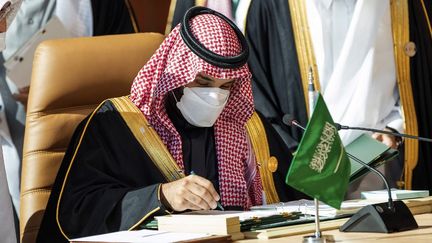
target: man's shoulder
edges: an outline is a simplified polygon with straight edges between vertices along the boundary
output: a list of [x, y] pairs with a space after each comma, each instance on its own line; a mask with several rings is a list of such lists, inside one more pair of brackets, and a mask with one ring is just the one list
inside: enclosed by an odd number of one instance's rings
[[99, 113], [114, 112], [118, 112], [114, 104], [113, 103], [112, 99], [114, 99], [116, 98], [111, 98], [111, 99], [107, 99], [101, 102], [98, 107], [94, 110], [95, 113]]
[[137, 127], [141, 127], [143, 124], [147, 124], [147, 120], [140, 109], [132, 102], [128, 96], [120, 96], [122, 97], [111, 98], [107, 99], [100, 103], [96, 109], [88, 117], [88, 118], [92, 124], [96, 124], [109, 130], [120, 128], [120, 127], [125, 128], [127, 127], [132, 130]]
[[115, 125], [117, 123], [122, 120], [121, 117], [120, 113], [114, 104], [113, 105], [112, 99], [107, 99], [103, 101], [80, 123], [80, 126], [90, 127], [97, 126], [101, 128], [102, 127], [111, 127]]

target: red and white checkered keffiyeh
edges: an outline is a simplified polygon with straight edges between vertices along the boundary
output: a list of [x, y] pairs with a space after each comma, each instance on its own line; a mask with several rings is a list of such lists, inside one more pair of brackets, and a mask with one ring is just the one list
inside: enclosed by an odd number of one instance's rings
[[[222, 203], [225, 206], [242, 206], [248, 209], [251, 205], [262, 204], [262, 187], [258, 172], [252, 186], [246, 185], [245, 172], [248, 162], [248, 158], [251, 152], [246, 139], [245, 123], [251, 116], [254, 111], [253, 99], [251, 88], [251, 75], [247, 65], [234, 69], [225, 69], [214, 66], [197, 57], [184, 43], [179, 32], [180, 24], [168, 36], [148, 62], [139, 72], [132, 85], [130, 99], [141, 110], [163, 141], [180, 168], [184, 170], [181, 139], [179, 134], [168, 117], [164, 106], [165, 98], [170, 91], [194, 81], [197, 74], [201, 72], [219, 79], [235, 79], [236, 81], [231, 88], [229, 100], [214, 126], [219, 176], [219, 184]], [[239, 54], [242, 49], [241, 45], [233, 29], [223, 20], [215, 15], [207, 14], [195, 16], [190, 22], [191, 30], [198, 41], [208, 49], [222, 56], [234, 56]]]

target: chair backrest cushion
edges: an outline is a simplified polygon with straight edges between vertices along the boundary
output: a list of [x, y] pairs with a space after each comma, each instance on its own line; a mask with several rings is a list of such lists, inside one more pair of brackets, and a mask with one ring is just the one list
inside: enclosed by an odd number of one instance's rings
[[55, 40], [43, 42], [36, 50], [29, 96], [24, 142], [21, 187], [20, 232], [21, 242], [26, 243], [34, 242], [37, 234], [50, 193], [51, 188], [72, 134], [79, 122], [83, 120], [100, 102], [107, 98], [120, 96], [129, 94], [132, 81], [140, 69], [148, 60], [164, 39], [164, 35], [153, 33], [140, 33], [136, 34]]

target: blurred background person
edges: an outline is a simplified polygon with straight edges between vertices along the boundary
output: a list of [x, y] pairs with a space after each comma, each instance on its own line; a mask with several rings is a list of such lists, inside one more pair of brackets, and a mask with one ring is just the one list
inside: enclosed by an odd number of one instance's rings
[[167, 23], [167, 28], [165, 33], [167, 34], [180, 22], [186, 11], [190, 8], [194, 6], [204, 6], [219, 12], [223, 14], [231, 20], [236, 23], [239, 29], [244, 33], [246, 17], [251, 0], [183, 0], [179, 1], [171, 1], [171, 5]]
[[[384, 1], [362, 0], [336, 0], [332, 1], [310, 0], [305, 1], [255, 0], [250, 4], [246, 25], [246, 33], [251, 49], [250, 67], [253, 74], [253, 89], [257, 109], [262, 111], [292, 150], [296, 149], [297, 143], [301, 138], [301, 132], [296, 128], [286, 127], [282, 122], [283, 115], [289, 114], [304, 124], [308, 123], [307, 70], [311, 65], [315, 78], [315, 85], [323, 93], [335, 121], [346, 125], [361, 126], [404, 132], [416, 135], [430, 137], [432, 116], [425, 107], [432, 102], [429, 96], [432, 91], [428, 81], [432, 71], [426, 66], [431, 62], [432, 50], [430, 25], [431, 1], [410, 1], [398, 0]], [[432, 145], [408, 139], [404, 141], [400, 162], [388, 164], [391, 169], [387, 174], [390, 178], [393, 186], [421, 189], [432, 188], [432, 166], [430, 162]], [[373, 134], [373, 137], [393, 147], [401, 142], [396, 137]], [[349, 132], [341, 133], [345, 144], [356, 138], [360, 133]], [[372, 181], [370, 190], [382, 188], [382, 182]], [[410, 21], [395, 16], [401, 16], [406, 13]], [[399, 33], [409, 32], [410, 36], [403, 36]], [[400, 25], [406, 32], [395, 29]], [[370, 32], [364, 34], [365, 29]]]
[[[4, 26], [8, 25], [8, 33], [4, 39], [6, 47], [2, 52], [1, 58], [2, 63], [11, 58], [17, 58], [13, 56], [39, 31], [55, 16], [60, 20], [71, 37], [77, 37], [101, 35], [132, 33], [139, 31], [135, 20], [145, 13], [145, 5], [138, 4], [139, 1], [97, 0], [23, 0], [20, 8], [14, 7], [16, 17], [14, 22], [5, 19]], [[0, 134], [4, 156], [5, 171], [8, 178], [8, 186], [13, 201], [16, 223], [19, 215], [20, 183], [22, 154], [25, 120], [25, 112], [30, 85], [19, 88], [6, 74], [5, 66], [1, 64], [0, 71]], [[16, 1], [11, 1], [14, 6], [19, 6]], [[30, 84], [30, 80], [19, 81]]]

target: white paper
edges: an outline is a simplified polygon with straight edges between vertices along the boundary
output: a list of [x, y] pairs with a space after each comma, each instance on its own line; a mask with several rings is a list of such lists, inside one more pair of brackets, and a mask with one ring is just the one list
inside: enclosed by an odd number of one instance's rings
[[[287, 202], [283, 202], [261, 206], [252, 207], [252, 210], [263, 210], [281, 212], [300, 212], [306, 215], [315, 215], [315, 210], [314, 201], [310, 200], [301, 199], [301, 200]], [[385, 201], [387, 200], [382, 200], [378, 201], [374, 200], [350, 200], [342, 202], [341, 209], [336, 209], [320, 201], [319, 207], [319, 211], [320, 217], [334, 217], [338, 215], [347, 214], [352, 214], [367, 205]]]
[[162, 231], [148, 230], [140, 230], [136, 231], [122, 231], [118, 232], [99, 235], [73, 239], [72, 238], [71, 242], [89, 242], [124, 243], [140, 243], [155, 242], [159, 243], [174, 242], [197, 239], [211, 236], [210, 234], [202, 233], [174, 233]]
[[276, 215], [282, 213], [281, 211], [275, 210], [264, 210], [242, 211], [231, 211], [209, 210], [201, 210], [199, 211], [193, 211], [185, 213], [179, 214], [174, 214], [169, 216], [172, 217], [182, 217], [185, 215], [195, 215], [193, 216], [202, 215], [220, 217], [239, 217], [239, 220], [242, 221], [255, 218], [273, 216], [271, 215]]

